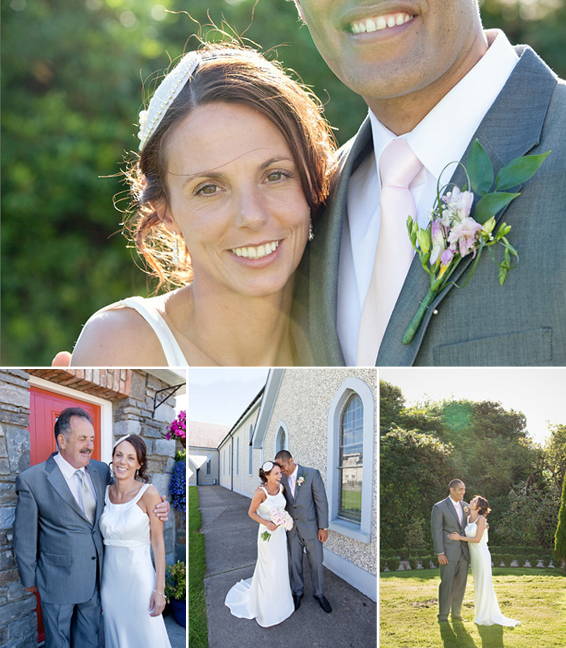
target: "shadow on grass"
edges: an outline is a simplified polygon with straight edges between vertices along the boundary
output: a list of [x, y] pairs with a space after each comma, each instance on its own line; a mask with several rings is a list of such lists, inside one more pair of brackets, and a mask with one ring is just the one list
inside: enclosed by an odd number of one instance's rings
[[504, 648], [503, 637], [503, 626], [476, 626], [481, 638], [481, 643], [479, 646], [466, 630], [462, 622], [455, 621], [451, 627], [449, 623], [445, 623], [439, 624], [440, 636], [442, 640], [444, 648]]

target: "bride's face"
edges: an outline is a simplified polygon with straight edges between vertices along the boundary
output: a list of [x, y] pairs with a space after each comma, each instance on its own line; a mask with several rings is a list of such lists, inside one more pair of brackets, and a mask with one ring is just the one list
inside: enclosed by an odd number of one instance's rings
[[475, 510], [478, 508], [478, 502], [477, 498], [475, 498], [470, 502], [469, 506], [470, 510], [474, 511]]
[[136, 450], [133, 444], [127, 441], [124, 441], [115, 448], [113, 456], [113, 466], [116, 480], [126, 479], [132, 477], [141, 466], [138, 460]]
[[169, 135], [166, 146], [168, 206], [163, 218], [164, 223], [182, 234], [191, 256], [194, 273], [194, 285], [217, 294], [227, 291], [252, 296], [263, 296], [281, 291], [287, 285], [303, 254], [308, 236], [310, 213], [294, 158], [284, 137], [268, 118], [245, 105], [218, 103], [196, 107]]
[[278, 486], [281, 480], [281, 471], [278, 465], [276, 464], [267, 477], [268, 484], [272, 486]]

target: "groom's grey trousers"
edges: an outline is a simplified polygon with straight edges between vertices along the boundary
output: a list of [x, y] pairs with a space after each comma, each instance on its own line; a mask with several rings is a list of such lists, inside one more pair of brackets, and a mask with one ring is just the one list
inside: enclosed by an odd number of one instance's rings
[[438, 616], [441, 620], [447, 618], [451, 610], [452, 616], [461, 616], [461, 607], [465, 592], [468, 572], [468, 561], [462, 553], [459, 559], [450, 559], [447, 565], [440, 565], [440, 574], [441, 582], [439, 588], [439, 612]]
[[[79, 604], [53, 604], [42, 601], [42, 609], [45, 633], [45, 648], [99, 648], [99, 629], [101, 604], [98, 584], [90, 600]], [[80, 646], [77, 646], [76, 642], [71, 643], [71, 638], [79, 638]]]
[[317, 537], [309, 539], [302, 538], [295, 527], [288, 534], [288, 548], [292, 589], [295, 594], [300, 596], [304, 594], [303, 561], [303, 545], [306, 549], [311, 574], [311, 578], [313, 589], [313, 595], [319, 597], [323, 595], [323, 548], [322, 544]]

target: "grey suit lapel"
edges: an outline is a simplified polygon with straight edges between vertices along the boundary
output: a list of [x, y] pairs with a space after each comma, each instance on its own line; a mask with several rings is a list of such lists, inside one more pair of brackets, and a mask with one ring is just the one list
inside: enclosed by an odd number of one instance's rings
[[105, 501], [105, 484], [103, 484], [101, 478], [100, 473], [96, 470], [89, 464], [86, 468], [90, 476], [96, 492], [96, 509], [95, 522], [97, 521], [102, 513]]
[[[514, 158], [529, 153], [540, 141], [541, 133], [551, 97], [557, 83], [557, 78], [532, 49], [524, 46], [514, 48], [521, 57], [509, 79], [477, 130], [463, 158], [467, 160], [472, 142], [477, 138], [484, 147], [493, 164], [495, 172]], [[410, 366], [414, 363], [435, 310], [453, 289], [451, 284], [432, 303], [411, 345], [403, 345], [401, 339], [429, 286], [428, 277], [421, 266], [416, 254], [384, 336], [376, 362], [376, 366]], [[462, 262], [453, 277], [454, 282], [462, 283], [466, 280], [462, 276], [472, 262], [471, 256]], [[465, 175], [459, 167], [451, 180], [460, 187], [465, 184]], [[502, 289], [495, 284], [493, 290]], [[499, 218], [505, 213], [504, 209]]]
[[[446, 504], [453, 515], [457, 522], [459, 527], [462, 528], [463, 525], [461, 524], [454, 506], [450, 497], [449, 496], [446, 500]], [[462, 511], [462, 519], [464, 519], [464, 516]]]
[[46, 471], [49, 473], [48, 480], [55, 490], [65, 502], [67, 504], [86, 521], [89, 522], [70, 490], [64, 477], [61, 471], [53, 458], [52, 454], [46, 463]]
[[340, 163], [340, 174], [332, 195], [332, 199], [319, 221], [319, 227], [315, 226], [314, 239], [311, 244], [306, 261], [309, 267], [309, 289], [308, 293], [309, 327], [314, 363], [318, 365], [341, 366], [345, 364], [337, 331], [337, 311], [338, 277], [343, 224], [347, 209], [348, 188], [350, 177], [360, 163], [372, 150], [371, 124], [367, 117], [351, 144], [344, 147]]

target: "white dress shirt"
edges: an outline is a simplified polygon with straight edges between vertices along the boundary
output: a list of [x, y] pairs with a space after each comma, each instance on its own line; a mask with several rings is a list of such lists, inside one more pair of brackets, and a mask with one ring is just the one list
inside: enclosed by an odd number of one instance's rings
[[456, 511], [456, 514], [461, 525], [463, 522], [463, 514], [461, 505], [459, 501], [458, 502], [454, 500], [450, 497], [450, 501], [451, 501]]
[[291, 492], [292, 496], [295, 497], [296, 482], [297, 478], [298, 469], [298, 465], [296, 463], [296, 466], [293, 472], [287, 479]]
[[[445, 166], [461, 159], [479, 125], [501, 91], [518, 61], [518, 57], [504, 33], [498, 30], [488, 30], [487, 34], [490, 45], [486, 53], [472, 69], [423, 119], [412, 131], [404, 135], [413, 151], [424, 166], [410, 189], [417, 208], [417, 221], [422, 228], [427, 223], [435, 201], [437, 182]], [[356, 364], [358, 337], [361, 315], [372, 274], [381, 220], [380, 205], [381, 184], [378, 176], [379, 158], [386, 144], [396, 137], [369, 111], [375, 156], [368, 156], [352, 176], [348, 188], [347, 211], [342, 237], [339, 268], [337, 329], [346, 365], [351, 366]], [[443, 185], [449, 181], [456, 168], [452, 165], [442, 176]]]
[[[77, 469], [64, 459], [62, 455], [58, 452], [54, 457], [54, 459], [61, 471], [72, 494], [81, 509], [84, 512], [80, 495], [80, 484], [78, 476], [75, 474]], [[84, 480], [95, 500], [97, 500], [96, 493], [92, 480], [88, 472], [84, 467], [79, 469], [83, 474]]]

